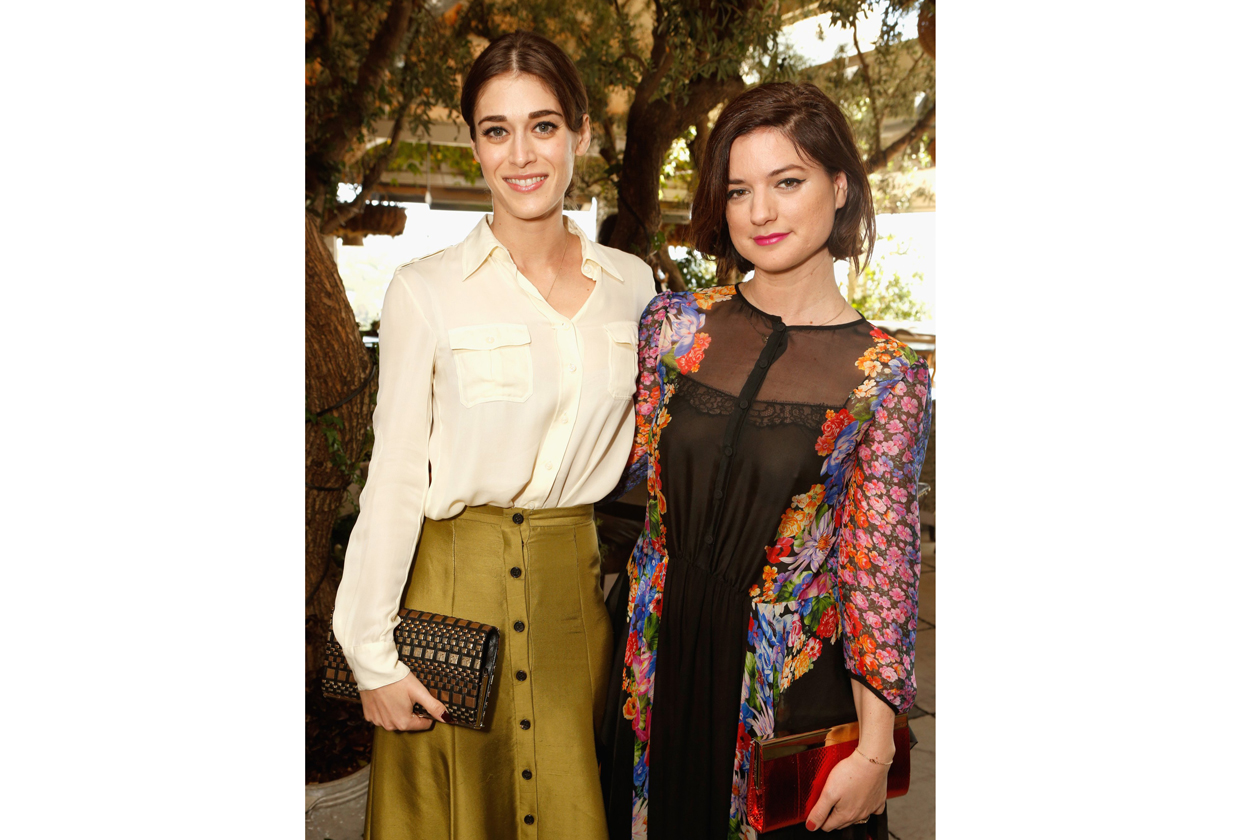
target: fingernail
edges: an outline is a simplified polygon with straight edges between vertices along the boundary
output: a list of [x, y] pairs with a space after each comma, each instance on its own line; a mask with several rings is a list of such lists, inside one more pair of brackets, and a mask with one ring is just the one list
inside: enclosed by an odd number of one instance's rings
[[816, 830], [816, 824], [812, 820], [806, 819], [806, 826], [807, 830], [812, 832]]
[[441, 716], [441, 718], [445, 723], [450, 724], [454, 722], [453, 718], [448, 711], [444, 711]]

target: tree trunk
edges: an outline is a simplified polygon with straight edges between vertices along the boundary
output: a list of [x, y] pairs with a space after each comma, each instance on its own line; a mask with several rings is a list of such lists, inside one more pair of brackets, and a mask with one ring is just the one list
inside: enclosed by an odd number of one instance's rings
[[621, 175], [618, 185], [618, 211], [609, 246], [646, 258], [653, 250], [651, 239], [660, 227], [659, 179], [665, 156], [673, 140], [679, 133], [676, 122], [677, 116], [664, 100], [656, 100], [645, 107], [636, 102], [628, 116], [625, 145], [623, 152]]
[[638, 90], [629, 111], [618, 193], [618, 216], [609, 242], [611, 246], [646, 258], [653, 253], [652, 238], [660, 228], [659, 176], [671, 143], [687, 128], [704, 121], [706, 137], [708, 113], [714, 108], [743, 90], [745, 84], [739, 76], [721, 80], [704, 76], [688, 83], [686, 104], [680, 107], [674, 104], [674, 97], [651, 100], [644, 90]]
[[[308, 412], [324, 415], [306, 424], [306, 573], [307, 615], [313, 615], [321, 629], [328, 623], [340, 574], [331, 561], [331, 533], [351, 477], [339, 464], [352, 471], [360, 458], [370, 420], [370, 398], [375, 383], [368, 382], [373, 364], [363, 342], [335, 262], [324, 244], [314, 217], [306, 214], [306, 396]], [[324, 430], [335, 428], [344, 458], [334, 456]], [[308, 639], [307, 669], [313, 668], [319, 651], [313, 649]], [[341, 421], [342, 427], [325, 425], [333, 416]]]

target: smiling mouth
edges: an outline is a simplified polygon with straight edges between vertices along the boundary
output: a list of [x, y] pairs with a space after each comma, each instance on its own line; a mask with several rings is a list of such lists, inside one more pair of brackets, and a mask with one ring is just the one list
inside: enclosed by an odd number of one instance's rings
[[537, 189], [548, 176], [542, 175], [535, 176], [504, 178], [504, 181], [514, 190], [520, 192], [529, 192]]
[[786, 238], [790, 234], [785, 232], [783, 233], [774, 233], [762, 236], [753, 237], [754, 242], [762, 246], [772, 245]]

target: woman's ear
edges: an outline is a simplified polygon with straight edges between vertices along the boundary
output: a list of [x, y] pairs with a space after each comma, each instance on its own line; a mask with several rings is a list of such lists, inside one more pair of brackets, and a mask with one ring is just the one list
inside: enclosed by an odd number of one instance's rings
[[836, 209], [840, 209], [846, 204], [847, 198], [847, 178], [845, 172], [841, 171], [834, 177], [835, 201], [835, 205]]
[[590, 145], [592, 137], [589, 115], [583, 115], [582, 124], [578, 132], [578, 142], [575, 151], [575, 156], [581, 156], [586, 153]]

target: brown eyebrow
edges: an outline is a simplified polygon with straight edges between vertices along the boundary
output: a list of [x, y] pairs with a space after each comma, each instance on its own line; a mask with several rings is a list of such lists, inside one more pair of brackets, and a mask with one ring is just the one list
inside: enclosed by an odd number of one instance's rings
[[[804, 167], [795, 164], [791, 164], [772, 171], [767, 175], [768, 178], [772, 178], [782, 173], [792, 169], [799, 169], [804, 170]], [[728, 179], [728, 184], [744, 184], [745, 182], [739, 179]]]
[[[545, 109], [532, 112], [528, 115], [528, 119], [532, 120], [544, 116], [553, 115], [562, 117], [563, 115], [551, 109]], [[485, 122], [507, 122], [507, 117], [503, 115], [487, 115], [478, 121], [478, 125]]]

